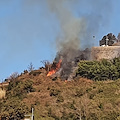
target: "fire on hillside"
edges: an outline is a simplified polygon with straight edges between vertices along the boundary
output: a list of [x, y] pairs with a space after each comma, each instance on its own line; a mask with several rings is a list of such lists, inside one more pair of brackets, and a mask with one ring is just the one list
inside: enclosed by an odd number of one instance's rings
[[62, 60], [60, 59], [58, 63], [54, 65], [56, 66], [50, 70], [47, 75], [48, 76], [52, 76], [54, 74], [60, 69]]
[[86, 48], [88, 49], [82, 50], [83, 51], [72, 49], [71, 51], [70, 49], [65, 51], [60, 51], [62, 52], [57, 53], [56, 58], [54, 60], [53, 64], [51, 66], [50, 70], [48, 72], [47, 76], [53, 76], [53, 75], [58, 77], [58, 76], [63, 80], [70, 80], [76, 75], [74, 74], [76, 69], [77, 69], [77, 65], [80, 60], [90, 60], [90, 56], [91, 52], [90, 49]]
[[[71, 10], [68, 6], [67, 1], [62, 0], [56, 1], [58, 0], [48, 0], [48, 7], [50, 12], [58, 19], [59, 23], [60, 30], [57, 36], [55, 41], [56, 45], [57, 54], [52, 65], [50, 63], [50, 67], [46, 68], [46, 69], [48, 72], [47, 76], [51, 76], [55, 75], [60, 77], [61, 79], [66, 80], [70, 80], [74, 77], [74, 73], [77, 68], [77, 65], [80, 60], [90, 60], [91, 58], [91, 48], [95, 42], [96, 38], [93, 35], [97, 34], [98, 29], [99, 31], [99, 27], [104, 21], [100, 20], [98, 16], [104, 16], [103, 13], [106, 14], [103, 12], [101, 12], [101, 9], [98, 9], [101, 5], [102, 7], [106, 4], [103, 1], [99, 3], [100, 2], [97, 2], [94, 4], [90, 2], [90, 3], [92, 10], [88, 16], [82, 16], [82, 14], [77, 16]], [[106, 44], [106, 39], [103, 39], [100, 43], [100, 45], [102, 45]], [[115, 37], [110, 34], [108, 37], [109, 40], [111, 37], [111, 35], [113, 39]], [[108, 43], [113, 44], [114, 39], [113, 41], [108, 41]], [[72, 2], [68, 2], [72, 5], [74, 3]], [[95, 7], [98, 6], [100, 6], [99, 7]], [[92, 13], [96, 12], [95, 13], [95, 14]], [[106, 15], [105, 18], [106, 20]]]

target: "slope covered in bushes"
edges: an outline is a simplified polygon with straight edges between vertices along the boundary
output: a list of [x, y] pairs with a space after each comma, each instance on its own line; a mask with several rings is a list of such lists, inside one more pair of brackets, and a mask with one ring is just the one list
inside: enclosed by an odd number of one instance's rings
[[2, 99], [0, 99], [0, 115], [2, 120], [13, 120], [11, 119], [21, 120], [23, 119], [25, 114], [30, 114], [31, 112], [31, 108], [34, 108], [34, 116], [36, 120], [79, 120], [80, 118], [83, 120], [98, 120], [102, 119], [107, 120], [119, 120], [120, 118], [120, 81], [119, 79], [114, 81], [94, 81], [79, 77], [76, 77], [74, 80], [66, 82], [65, 81], [61, 81], [60, 78], [53, 79], [52, 77], [47, 77], [46, 75], [46, 71], [44, 70], [40, 70], [39, 74], [35, 71], [31, 73], [22, 74], [22, 75], [12, 80], [6, 88], [6, 97]]
[[116, 58], [111, 61], [104, 60], [100, 61], [81, 61], [78, 66], [77, 76], [71, 81], [63, 81], [59, 78], [55, 77], [46, 77], [47, 73], [44, 68], [36, 70], [29, 72], [25, 72], [18, 76], [11, 78], [9, 85], [1, 88], [0, 89], [5, 90], [6, 96], [0, 98], [0, 116], [1, 120], [12, 120], [14, 119], [18, 120], [22, 120], [26, 114], [31, 114], [31, 108], [34, 108], [34, 116], [36, 120], [80, 120], [78, 119], [87, 120], [119, 120], [120, 118], [120, 78], [120, 58]]

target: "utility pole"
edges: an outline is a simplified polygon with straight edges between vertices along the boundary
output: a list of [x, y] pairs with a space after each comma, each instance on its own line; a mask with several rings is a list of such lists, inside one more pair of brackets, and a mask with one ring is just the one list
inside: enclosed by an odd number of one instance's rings
[[28, 115], [25, 115], [25, 117], [27, 117], [25, 120], [28, 118], [30, 119], [28, 120], [34, 120], [34, 115], [33, 111], [34, 109], [32, 107], [32, 114]]
[[81, 111], [80, 113], [80, 118], [78, 119], [82, 120], [81, 117]]
[[33, 112], [34, 109], [32, 107], [32, 111], [31, 120], [34, 120], [34, 112], [33, 114], [34, 110]]

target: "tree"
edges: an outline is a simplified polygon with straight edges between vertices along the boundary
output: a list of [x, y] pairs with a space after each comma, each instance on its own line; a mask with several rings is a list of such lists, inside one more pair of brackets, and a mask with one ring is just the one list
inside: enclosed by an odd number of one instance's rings
[[106, 35], [102, 38], [103, 39], [99, 41], [100, 45], [100, 46], [105, 45], [106, 45], [106, 40], [108, 37], [108, 42], [107, 45], [109, 46], [113, 46], [111, 45], [115, 43], [115, 41], [117, 41], [116, 37], [114, 37], [116, 36], [111, 33], [110, 33]]
[[118, 42], [120, 42], [120, 33], [118, 33], [117, 40], [118, 38]]
[[18, 72], [15, 72], [11, 74], [7, 79], [7, 80], [11, 80], [10, 81], [15, 79], [19, 76]]
[[49, 72], [51, 68], [51, 63], [47, 60], [42, 60], [44, 61], [40, 61], [42, 62], [44, 66], [46, 71]]
[[120, 57], [119, 59], [115, 58], [113, 61], [105, 60], [105, 59], [101, 61], [82, 61], [78, 64], [78, 68], [79, 67], [77, 72], [76, 75], [79, 75], [86, 78], [94, 80], [106, 80], [108, 79], [115, 80], [119, 78], [120, 78], [120, 63], [116, 61], [119, 61]]
[[79, 118], [79, 120], [82, 120], [82, 118], [86, 118], [84, 119], [87, 120], [88, 116], [89, 118], [89, 111], [90, 113], [89, 108], [90, 101], [87, 95], [88, 94], [83, 94], [85, 95], [81, 96], [79, 100], [75, 102], [75, 106], [76, 110], [75, 110]]
[[28, 66], [28, 71], [30, 72], [34, 70], [34, 65], [33, 67], [32, 61]]

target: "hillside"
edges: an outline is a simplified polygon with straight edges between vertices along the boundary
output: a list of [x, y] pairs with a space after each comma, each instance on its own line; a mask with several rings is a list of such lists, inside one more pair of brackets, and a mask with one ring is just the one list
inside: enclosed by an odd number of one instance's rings
[[6, 89], [6, 97], [0, 100], [0, 112], [1, 120], [11, 120], [16, 119], [20, 120], [24, 118], [24, 114], [28, 114], [31, 113], [31, 108], [34, 108], [34, 114], [35, 120], [79, 120], [80, 118], [83, 120], [120, 120], [120, 79], [115, 81], [97, 81], [97, 82], [83, 78], [79, 77], [79, 76], [74, 79], [75, 80], [69, 81], [61, 81], [60, 78], [47, 77], [45, 69], [41, 69], [39, 70], [35, 70], [29, 73], [26, 73], [22, 74], [16, 78], [12, 79], [8, 86], [1, 89]]

